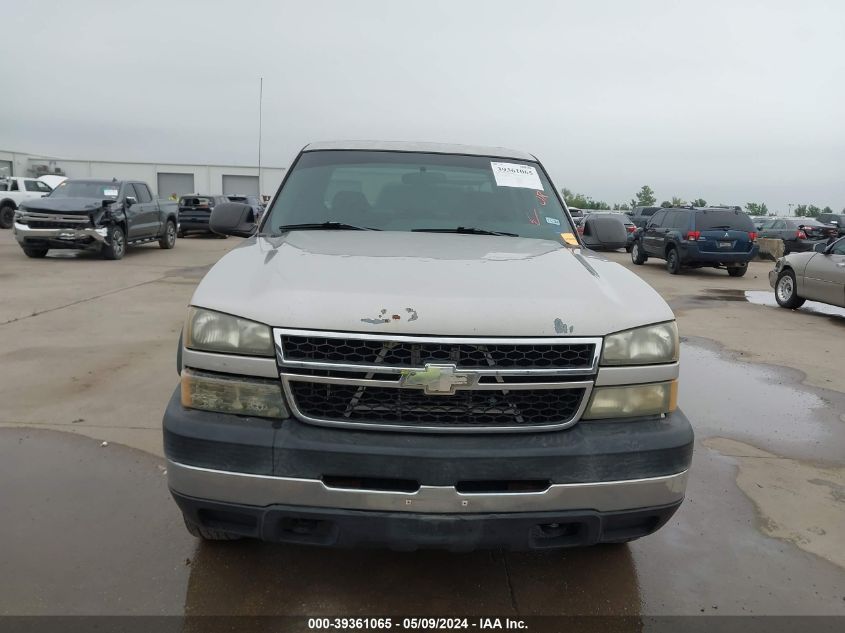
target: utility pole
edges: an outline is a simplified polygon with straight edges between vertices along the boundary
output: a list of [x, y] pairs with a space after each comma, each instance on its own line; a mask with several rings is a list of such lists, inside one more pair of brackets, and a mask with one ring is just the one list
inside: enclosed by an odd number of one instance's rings
[[261, 183], [261, 152], [262, 130], [262, 116], [263, 94], [263, 76], [260, 80], [259, 109], [258, 152], [258, 190], [259, 200], [263, 203]]
[[793, 203], [788, 203], [790, 217], [792, 217], [792, 209], [795, 204]]

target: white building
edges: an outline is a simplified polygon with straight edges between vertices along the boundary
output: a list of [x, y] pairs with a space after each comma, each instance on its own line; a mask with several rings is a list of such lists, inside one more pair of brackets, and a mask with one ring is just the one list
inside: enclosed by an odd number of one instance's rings
[[[0, 150], [0, 176], [27, 176], [36, 177], [47, 174], [57, 174], [73, 178], [101, 178], [134, 179], [147, 182], [158, 196], [164, 198], [187, 193], [216, 194], [259, 194], [258, 167], [211, 165], [81, 160], [59, 158], [25, 153]], [[281, 182], [286, 168], [261, 166], [260, 193], [267, 196], [273, 195]]]

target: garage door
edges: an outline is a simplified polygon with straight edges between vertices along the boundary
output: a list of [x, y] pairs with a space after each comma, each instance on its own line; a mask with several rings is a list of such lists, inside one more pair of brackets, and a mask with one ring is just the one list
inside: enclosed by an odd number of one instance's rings
[[259, 191], [258, 184], [258, 176], [230, 175], [222, 175], [223, 193], [229, 195], [237, 194], [248, 195], [258, 195]]
[[161, 172], [157, 174], [158, 197], [163, 198], [169, 198], [174, 194], [179, 195], [189, 193], [196, 193], [194, 182], [194, 174], [190, 173], [171, 173]]

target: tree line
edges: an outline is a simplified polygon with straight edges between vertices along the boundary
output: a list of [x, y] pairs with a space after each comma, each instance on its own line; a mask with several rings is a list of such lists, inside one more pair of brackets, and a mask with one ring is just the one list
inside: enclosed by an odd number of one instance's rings
[[[611, 204], [603, 200], [594, 200], [589, 196], [571, 191], [567, 188], [562, 189], [563, 198], [568, 206], [591, 210], [619, 210], [626, 211], [639, 206], [660, 206], [666, 208], [689, 205], [697, 207], [707, 207], [707, 201], [700, 197], [687, 202], [682, 197], [674, 196], [669, 200], [664, 200], [658, 205], [656, 195], [653, 189], [647, 185], [643, 185], [629, 203], [617, 203]], [[814, 218], [824, 213], [834, 213], [830, 206], [820, 208], [815, 205], [800, 204], [794, 209], [795, 216]], [[752, 216], [775, 216], [777, 213], [770, 212], [765, 202], [747, 202], [744, 206], [746, 212]], [[721, 204], [717, 206], [729, 206]], [[841, 213], [845, 213], [844, 207]]]

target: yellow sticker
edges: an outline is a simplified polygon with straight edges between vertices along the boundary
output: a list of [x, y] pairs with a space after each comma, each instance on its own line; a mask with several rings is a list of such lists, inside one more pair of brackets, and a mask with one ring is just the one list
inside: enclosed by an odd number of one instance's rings
[[577, 246], [579, 245], [578, 241], [574, 234], [568, 232], [559, 234], [566, 244]]

